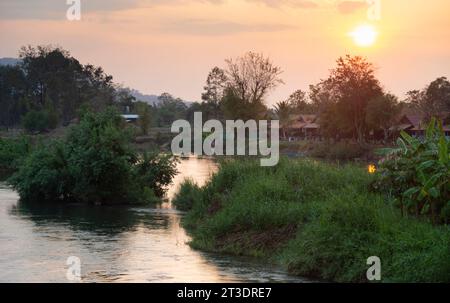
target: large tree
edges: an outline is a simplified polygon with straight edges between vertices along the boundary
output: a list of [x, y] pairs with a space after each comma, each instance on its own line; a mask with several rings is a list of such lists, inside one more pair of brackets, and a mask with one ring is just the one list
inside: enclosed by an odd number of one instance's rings
[[337, 60], [337, 67], [332, 70], [327, 82], [328, 88], [333, 98], [336, 102], [336, 113], [339, 117], [342, 127], [347, 130], [351, 131], [360, 143], [365, 142], [365, 132], [367, 131], [366, 114], [369, 101], [383, 95], [383, 91], [379, 82], [375, 76], [373, 65], [363, 58], [358, 56], [353, 56], [347, 55], [346, 57], [342, 57]]
[[252, 52], [249, 52], [244, 55], [235, 59], [226, 59], [227, 67], [226, 72], [229, 80], [228, 81], [229, 86], [238, 97], [243, 101], [251, 103], [262, 102], [267, 93], [283, 82], [280, 76], [282, 71], [279, 67], [275, 66], [269, 58], [265, 57], [261, 54]]
[[[247, 112], [243, 118], [260, 118], [264, 107], [264, 99], [271, 90], [284, 82], [280, 77], [282, 72], [281, 68], [275, 66], [269, 58], [265, 57], [261, 54], [252, 52], [248, 52], [244, 56], [226, 60], [227, 66], [226, 70], [227, 81], [225, 99], [228, 99], [229, 103], [234, 103], [241, 108], [235, 110], [242, 111], [242, 107], [248, 110], [254, 109], [252, 113]], [[233, 108], [227, 106], [229, 111]]]
[[421, 90], [414, 90], [407, 93], [408, 97], [407, 99], [414, 109], [416, 109], [423, 113], [429, 121], [433, 116], [438, 116], [444, 112], [450, 112], [450, 83], [446, 77], [440, 77], [435, 80], [428, 85], [425, 89]]

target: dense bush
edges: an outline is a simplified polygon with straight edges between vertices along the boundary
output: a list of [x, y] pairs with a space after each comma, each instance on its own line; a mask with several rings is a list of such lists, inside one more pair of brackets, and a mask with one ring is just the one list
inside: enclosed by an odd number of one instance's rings
[[66, 138], [61, 141], [54, 141], [48, 144], [37, 147], [26, 159], [9, 181], [19, 193], [22, 199], [33, 201], [54, 201], [111, 204], [119, 204], [142, 203], [150, 201], [156, 196], [161, 196], [164, 192], [164, 187], [169, 184], [176, 172], [175, 164], [170, 156], [146, 155], [142, 160], [131, 147], [129, 131], [125, 128], [123, 119], [114, 110], [110, 109], [100, 114], [86, 113], [82, 118], [79, 124], [71, 128]]
[[202, 198], [200, 189], [198, 185], [191, 179], [187, 179], [181, 185], [179, 190], [175, 196], [172, 200], [172, 204], [179, 210], [186, 211], [191, 210], [194, 203], [198, 200]]
[[17, 168], [21, 160], [30, 152], [31, 148], [31, 143], [29, 138], [24, 136], [19, 138], [0, 138], [0, 170], [11, 171], [11, 172]]
[[436, 227], [416, 219], [404, 218], [385, 200], [385, 196], [370, 191], [370, 186], [374, 179], [365, 169], [355, 166], [340, 167], [309, 160], [282, 160], [277, 167], [261, 168], [256, 161], [234, 161], [222, 163], [220, 171], [202, 188], [193, 190], [191, 184], [183, 187], [177, 198], [181, 201], [194, 201], [192, 208], [183, 219], [183, 223], [193, 236], [192, 246], [199, 249], [264, 257], [284, 265], [293, 273], [327, 280], [353, 282], [366, 282], [367, 258], [371, 256], [380, 256], [382, 264], [382, 281], [423, 282], [450, 281], [450, 229], [446, 226]]
[[51, 128], [55, 128], [57, 123], [53, 114], [50, 116], [48, 112], [44, 110], [38, 111], [34, 110], [30, 111], [22, 117], [22, 123], [24, 128], [29, 132], [42, 132]]
[[442, 129], [442, 125], [438, 125], [434, 119], [433, 119], [428, 126], [425, 137], [421, 139], [414, 138], [404, 132], [401, 133], [401, 138], [398, 139], [398, 148], [384, 151], [388, 158], [380, 166], [378, 183], [375, 183], [375, 187], [393, 196], [396, 202], [405, 213], [414, 213], [416, 216], [423, 215], [431, 216], [434, 223], [439, 221], [450, 222], [450, 140], [447, 139]]

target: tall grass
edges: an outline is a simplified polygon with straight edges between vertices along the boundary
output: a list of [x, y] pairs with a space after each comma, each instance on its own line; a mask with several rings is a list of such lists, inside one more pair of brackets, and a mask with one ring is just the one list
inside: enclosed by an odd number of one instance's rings
[[393, 209], [381, 195], [368, 191], [373, 178], [362, 168], [355, 166], [340, 167], [308, 160], [289, 160], [283, 159], [277, 167], [263, 168], [255, 161], [234, 161], [223, 163], [219, 172], [202, 188], [186, 185], [178, 196], [179, 201], [187, 201], [189, 211], [184, 219], [184, 224], [193, 235], [192, 246], [199, 249], [263, 257], [286, 266], [292, 273], [326, 280], [348, 282], [366, 282], [366, 259], [371, 256], [381, 257], [383, 282], [450, 282], [450, 230], [448, 226], [435, 227], [426, 222], [401, 217], [397, 209]]

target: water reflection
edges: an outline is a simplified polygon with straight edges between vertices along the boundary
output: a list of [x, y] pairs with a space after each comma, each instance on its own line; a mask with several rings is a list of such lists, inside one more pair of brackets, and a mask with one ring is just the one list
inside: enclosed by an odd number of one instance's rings
[[[189, 237], [180, 225], [182, 213], [170, 208], [170, 201], [160, 208], [138, 207], [101, 207], [77, 205], [68, 205], [64, 206], [36, 204], [32, 205], [19, 202], [17, 194], [5, 187], [0, 187], [0, 282], [66, 282], [66, 259], [70, 256], [77, 256], [81, 259], [83, 282], [223, 282], [304, 281], [298, 278], [289, 276], [277, 267], [273, 268], [250, 259], [208, 254], [192, 250], [187, 244]], [[201, 184], [206, 181], [215, 168], [215, 164], [210, 160], [191, 159], [182, 161], [179, 165], [180, 174], [174, 179], [175, 183], [169, 191], [169, 197], [173, 196], [179, 183], [186, 177], [190, 177]]]

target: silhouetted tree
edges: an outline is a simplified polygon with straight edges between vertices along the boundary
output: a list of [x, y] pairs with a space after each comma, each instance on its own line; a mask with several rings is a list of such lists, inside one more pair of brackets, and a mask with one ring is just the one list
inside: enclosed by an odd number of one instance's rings
[[[227, 77], [224, 70], [218, 67], [214, 67], [208, 75], [202, 96], [202, 100], [207, 104], [208, 113], [210, 118], [220, 118], [220, 103], [224, 97], [225, 90], [227, 86]], [[203, 108], [204, 111], [207, 108]]]
[[408, 96], [407, 101], [411, 104], [414, 109], [418, 110], [424, 114], [429, 121], [433, 116], [437, 117], [441, 114], [445, 112], [450, 112], [450, 83], [446, 77], [440, 77], [435, 80], [428, 85], [425, 89], [421, 90], [414, 90], [407, 93]]
[[340, 124], [344, 131], [351, 131], [356, 137], [359, 143], [365, 142], [365, 133], [367, 130], [366, 116], [368, 101], [383, 95], [383, 92], [379, 81], [375, 78], [373, 65], [363, 58], [358, 56], [347, 56], [343, 58], [342, 57], [337, 60], [337, 67], [332, 70], [327, 82], [327, 86], [333, 99], [335, 100], [337, 106], [335, 108]]
[[393, 126], [400, 112], [402, 107], [398, 101], [397, 97], [391, 94], [385, 94], [374, 99], [370, 100], [367, 107], [366, 120], [368, 127], [374, 130], [378, 130], [379, 129], [383, 130], [385, 143], [387, 141], [389, 128]]
[[282, 136], [286, 139], [286, 129], [289, 125], [291, 123], [290, 118], [293, 109], [291, 104], [287, 101], [279, 101], [274, 107], [274, 111], [278, 118], [280, 122], [280, 128], [282, 132]]

